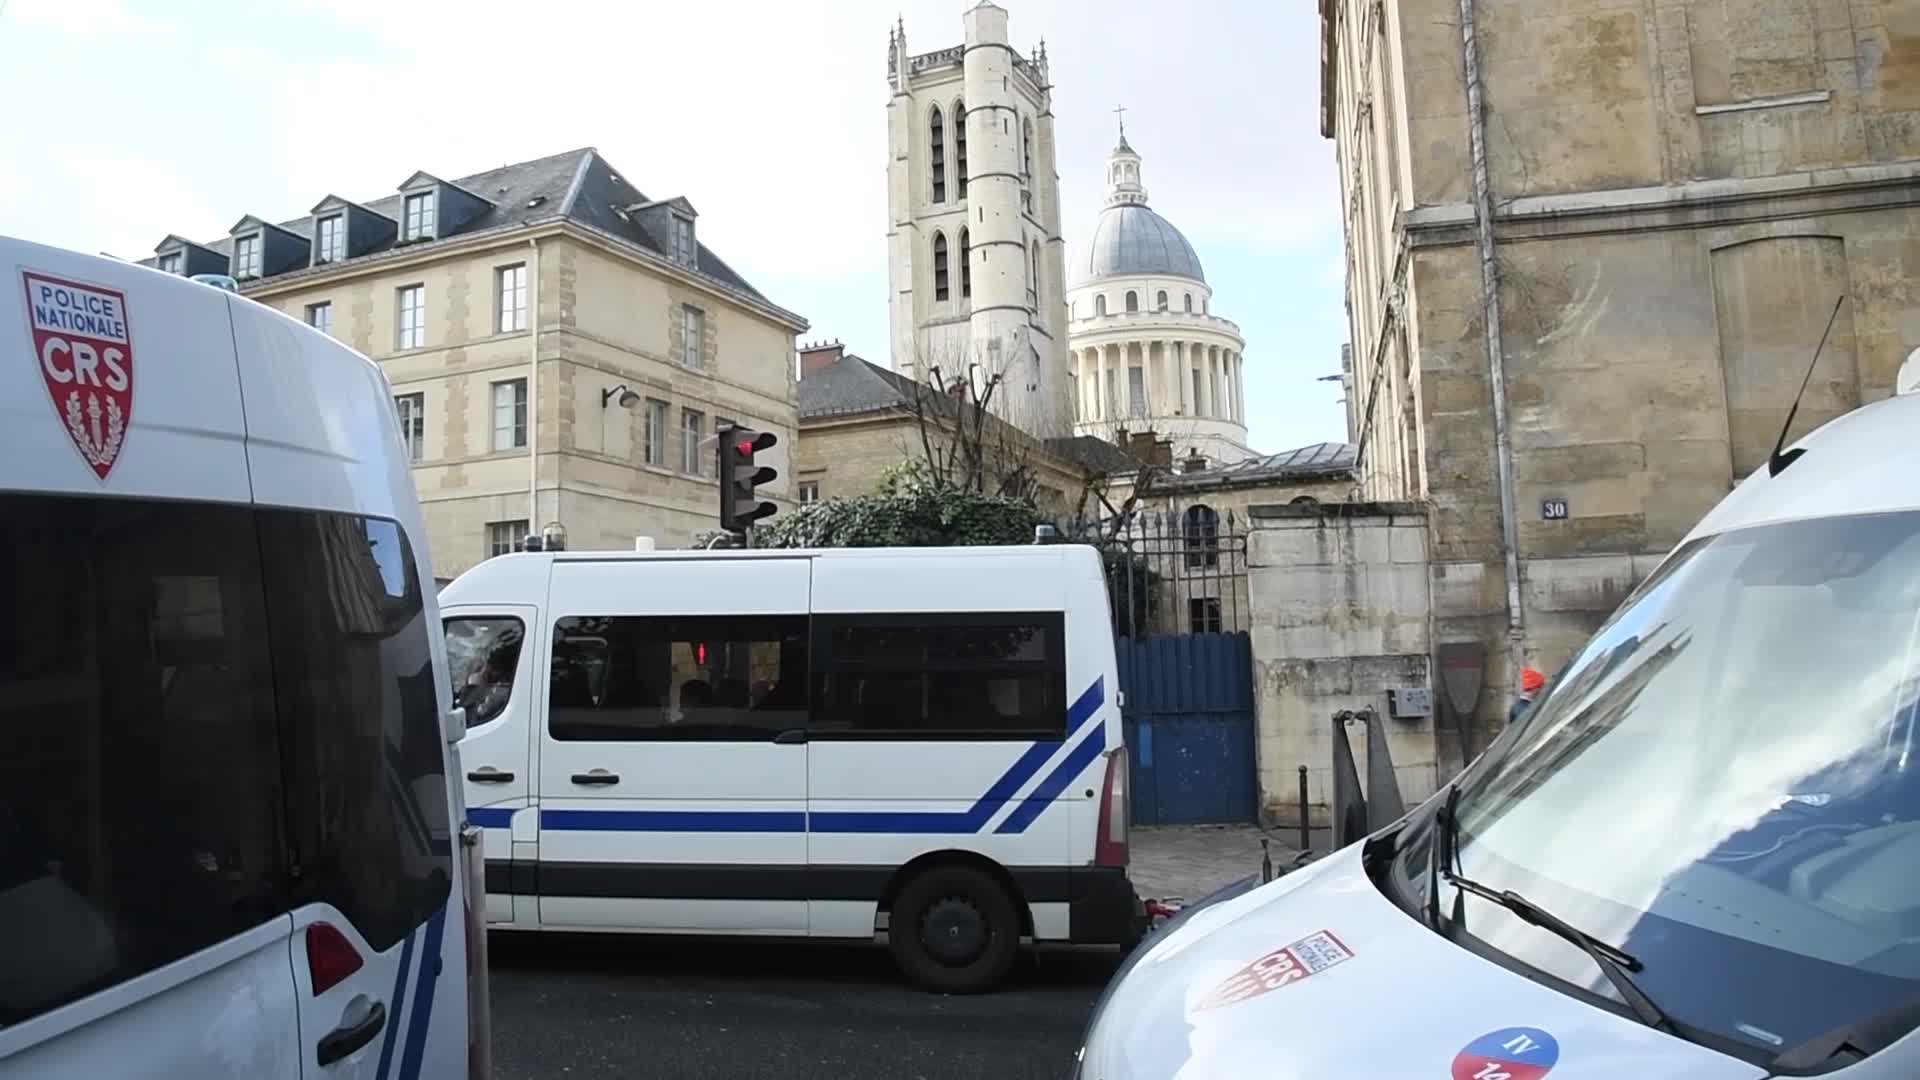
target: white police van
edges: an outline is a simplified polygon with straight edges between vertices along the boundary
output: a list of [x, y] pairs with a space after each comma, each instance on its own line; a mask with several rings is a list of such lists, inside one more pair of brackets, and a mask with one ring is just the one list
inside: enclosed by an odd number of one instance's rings
[[1828, 1074], [1861, 1080], [1920, 1077], [1920, 485], [1920, 396], [1905, 393], [1829, 422], [1739, 485], [1626, 600], [1524, 717], [1435, 798], [1375, 836], [1259, 888], [1236, 887], [1186, 910], [1141, 946], [1097, 1008], [1076, 1064], [1078, 1080], [1298, 1076], [1711, 1080]]
[[456, 693], [473, 706], [463, 749], [471, 820], [487, 828], [487, 920], [492, 929], [754, 935], [873, 941], [883, 932], [901, 968], [921, 986], [950, 993], [986, 990], [1006, 974], [1022, 941], [1112, 944], [1137, 941], [1144, 915], [1127, 876], [1126, 770], [1105, 579], [1097, 553], [1083, 545], [1004, 548], [514, 554], [488, 559], [440, 593]]
[[484, 1073], [484, 1023], [470, 1024], [471, 997], [484, 1007], [479, 922], [469, 911], [460, 787], [446, 783], [454, 723], [421, 520], [386, 381], [374, 364], [299, 322], [233, 294], [151, 269], [0, 238], [0, 632], [0, 1077], [440, 1078]]

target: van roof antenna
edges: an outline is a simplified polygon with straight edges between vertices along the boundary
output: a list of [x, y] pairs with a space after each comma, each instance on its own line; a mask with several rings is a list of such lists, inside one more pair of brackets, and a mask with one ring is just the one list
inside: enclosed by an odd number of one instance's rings
[[1768, 462], [1769, 476], [1777, 476], [1804, 453], [1804, 448], [1796, 448], [1790, 451], [1785, 451], [1786, 440], [1800, 402], [1845, 298], [1844, 292], [1836, 301], [1828, 322], [1798, 391], [1793, 401]]

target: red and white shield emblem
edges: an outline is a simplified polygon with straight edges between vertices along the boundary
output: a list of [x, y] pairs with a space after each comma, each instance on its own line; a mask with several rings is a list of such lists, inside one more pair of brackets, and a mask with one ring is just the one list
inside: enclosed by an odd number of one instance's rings
[[111, 288], [22, 270], [36, 359], [56, 412], [80, 454], [102, 482], [120, 457], [131, 421], [134, 389], [134, 359], [125, 293]]

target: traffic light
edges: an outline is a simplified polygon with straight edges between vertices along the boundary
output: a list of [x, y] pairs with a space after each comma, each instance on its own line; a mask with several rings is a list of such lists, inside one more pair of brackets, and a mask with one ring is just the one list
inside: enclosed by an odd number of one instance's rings
[[774, 480], [778, 474], [773, 468], [756, 464], [756, 454], [777, 445], [777, 437], [771, 433], [735, 426], [718, 432], [720, 500], [720, 521], [722, 529], [731, 532], [739, 532], [777, 511], [775, 504], [759, 500], [755, 489]]

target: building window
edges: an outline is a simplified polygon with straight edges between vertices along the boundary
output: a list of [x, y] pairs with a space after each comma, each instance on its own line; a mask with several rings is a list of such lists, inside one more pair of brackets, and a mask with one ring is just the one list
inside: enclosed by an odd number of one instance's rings
[[527, 444], [528, 385], [525, 378], [492, 383], [493, 428], [492, 448], [496, 451], [524, 448]]
[[699, 450], [704, 430], [704, 413], [691, 409], [683, 409], [681, 431], [681, 472], [700, 476], [706, 472]]
[[496, 269], [496, 286], [497, 330], [503, 333], [527, 329], [528, 284], [527, 279], [527, 268], [525, 264], [517, 264]]
[[333, 324], [332, 313], [332, 306], [329, 301], [307, 305], [305, 311], [305, 320], [307, 324], [325, 333], [331, 334], [331, 329]]
[[646, 403], [644, 442], [644, 460], [646, 464], [662, 467], [666, 466], [668, 402], [649, 398]]
[[424, 459], [424, 394], [417, 392], [394, 397], [396, 412], [409, 461], [418, 463]]
[[964, 104], [956, 103], [953, 114], [955, 127], [957, 182], [957, 192], [959, 197], [963, 199], [967, 196], [968, 173], [967, 152], [967, 141]]
[[432, 191], [405, 196], [402, 241], [409, 241], [432, 238], [435, 230], [435, 208]]
[[678, 215], [673, 215], [672, 256], [674, 261], [686, 267], [692, 268], [697, 266], [697, 247], [694, 240], [694, 224], [692, 219]]
[[1184, 294], [1184, 307], [1185, 313], [1193, 313], [1193, 298], [1191, 293]]
[[529, 531], [529, 524], [526, 519], [487, 523], [486, 529], [488, 558], [519, 551]]
[[811, 504], [820, 501], [820, 482], [816, 480], [800, 481], [798, 487], [798, 502], [803, 505]]
[[1206, 504], [1196, 504], [1185, 511], [1182, 532], [1186, 566], [1194, 568], [1218, 566], [1219, 542], [1218, 514]]
[[397, 289], [397, 305], [398, 309], [396, 347], [402, 350], [417, 348], [424, 346], [424, 285], [412, 285]]
[[808, 619], [805, 615], [733, 616], [564, 616], [555, 623], [547, 708], [549, 735], [559, 741], [614, 742], [671, 741], [764, 743], [782, 731], [804, 731], [808, 726]]
[[945, 202], [946, 188], [945, 137], [942, 112], [936, 104], [931, 110], [929, 122], [931, 188], [931, 202], [940, 203]]
[[1195, 597], [1189, 599], [1190, 633], [1221, 633], [1223, 628], [1221, 601], [1218, 597]]
[[1027, 288], [1027, 305], [1030, 310], [1038, 311], [1038, 294], [1040, 274], [1040, 266], [1039, 262], [1040, 250], [1037, 239], [1030, 241], [1030, 258]]
[[261, 239], [258, 235], [236, 238], [234, 245], [234, 278], [256, 278], [261, 276], [262, 255], [261, 250]]
[[178, 251], [159, 256], [156, 267], [162, 272], [172, 274], [179, 274], [182, 263], [182, 255]]
[[970, 243], [969, 230], [963, 226], [959, 233], [960, 245], [960, 261], [961, 291], [963, 299], [971, 297]]
[[682, 366], [697, 370], [703, 368], [704, 346], [704, 311], [692, 305], [682, 305]]
[[946, 302], [950, 297], [948, 270], [948, 246], [944, 235], [936, 231], [933, 242], [934, 288], [936, 302]]
[[1144, 368], [1131, 365], [1128, 369], [1128, 391], [1129, 415], [1133, 417], [1143, 417], [1147, 414], [1144, 378]]
[[1096, 317], [1107, 315], [1108, 311], [1106, 297], [1103, 295], [1096, 295], [1094, 305], [1094, 313]]
[[1032, 175], [1032, 122], [1030, 118], [1023, 118], [1022, 149], [1022, 175], [1030, 179]]
[[811, 734], [815, 740], [914, 738], [949, 740], [1060, 740], [1067, 734], [1063, 620], [1061, 613], [914, 613], [908, 614], [815, 614], [812, 620], [815, 644]]
[[319, 219], [317, 225], [316, 246], [314, 260], [316, 265], [337, 261], [344, 256], [343, 235], [344, 216], [337, 214]]
[[1156, 300], [1156, 310], [1162, 312], [1169, 311], [1169, 296], [1166, 291], [1162, 290], [1157, 293]]
[[1137, 313], [1139, 310], [1139, 299], [1136, 291], [1130, 290], [1126, 292], [1124, 300], [1125, 311], [1129, 313]]

